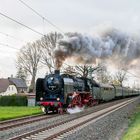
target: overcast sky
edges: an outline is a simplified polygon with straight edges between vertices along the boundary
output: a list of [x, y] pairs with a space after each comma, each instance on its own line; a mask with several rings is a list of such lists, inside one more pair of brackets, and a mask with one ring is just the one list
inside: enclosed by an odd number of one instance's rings
[[[135, 33], [139, 33], [140, 29], [140, 1], [138, 0], [22, 0], [27, 4], [60, 28], [65, 32], [74, 32], [76, 31], [84, 33], [90, 33], [94, 32], [94, 28], [97, 26], [107, 24], [126, 32]], [[58, 31], [57, 29], [51, 26], [47, 22], [43, 22], [43, 20], [24, 5], [18, 0], [0, 0], [0, 12], [36, 30], [41, 33], [47, 33], [51, 31]], [[19, 49], [25, 44], [40, 38], [41, 36], [11, 21], [0, 15], [0, 40], [0, 44], [2, 43], [7, 44], [14, 47]], [[16, 72], [15, 63], [17, 50], [11, 49], [5, 46], [0, 45], [0, 72], [0, 77], [7, 77], [14, 73], [15, 76]], [[16, 39], [11, 38], [2, 34], [1, 35], [1, 31], [3, 33], [9, 34], [15, 37]]]

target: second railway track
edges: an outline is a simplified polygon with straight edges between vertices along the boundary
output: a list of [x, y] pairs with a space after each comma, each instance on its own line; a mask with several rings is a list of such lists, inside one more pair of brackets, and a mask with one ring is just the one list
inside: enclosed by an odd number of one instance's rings
[[47, 116], [43, 114], [39, 114], [41, 115], [36, 115], [27, 117], [19, 118], [7, 121], [4, 121], [0, 122], [0, 131], [8, 129], [15, 127], [16, 127], [27, 124], [32, 123], [34, 122], [43, 120], [48, 119], [59, 115], [47, 115]]

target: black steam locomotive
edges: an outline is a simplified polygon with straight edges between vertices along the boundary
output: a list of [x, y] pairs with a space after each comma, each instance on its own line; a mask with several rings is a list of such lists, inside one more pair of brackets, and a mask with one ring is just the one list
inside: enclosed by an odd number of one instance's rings
[[50, 111], [57, 111], [70, 107], [87, 105], [90, 106], [94, 105], [98, 103], [98, 101], [108, 101], [117, 98], [130, 96], [134, 95], [138, 95], [140, 94], [139, 90], [131, 90], [133, 89], [118, 86], [105, 84], [101, 84], [89, 79], [81, 77], [77, 78], [70, 75], [64, 74], [60, 75], [59, 70], [56, 70], [54, 74], [50, 74], [48, 75], [44, 78], [38, 78], [36, 82], [36, 100], [37, 104], [41, 105], [44, 112], [48, 113]]

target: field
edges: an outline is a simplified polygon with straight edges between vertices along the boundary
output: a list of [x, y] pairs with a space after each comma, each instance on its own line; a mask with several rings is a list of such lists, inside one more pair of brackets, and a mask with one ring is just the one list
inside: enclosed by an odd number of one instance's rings
[[41, 112], [41, 111], [39, 107], [13, 107], [15, 106], [11, 107], [4, 107], [0, 106], [0, 121], [4, 120], [13, 119], [14, 118], [26, 116], [36, 114], [40, 114]]
[[140, 106], [138, 106], [136, 110], [136, 113], [132, 116], [130, 125], [128, 129], [128, 130], [125, 135], [124, 135], [122, 140], [140, 140]]

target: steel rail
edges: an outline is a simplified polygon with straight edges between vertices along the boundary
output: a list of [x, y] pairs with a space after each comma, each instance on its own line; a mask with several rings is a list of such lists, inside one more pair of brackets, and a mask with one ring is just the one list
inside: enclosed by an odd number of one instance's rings
[[[46, 131], [59, 126], [70, 122], [72, 121], [91, 114], [93, 113], [93, 111], [92, 112], [88, 112], [85, 116], [85, 114], [74, 118], [73, 120], [73, 118], [68, 120], [66, 120], [62, 122], [57, 123], [53, 125], [42, 128], [37, 130], [26, 133], [23, 134], [9, 139], [10, 140], [22, 140], [20, 139], [28, 137], [32, 135], [33, 135], [37, 134], [36, 135], [41, 132], [44, 131]], [[52, 139], [52, 137], [54, 137], [54, 138], [59, 135], [61, 135], [66, 132], [71, 130], [76, 127], [80, 126], [80, 124], [76, 126], [74, 126], [63, 131], [59, 133], [55, 134], [53, 135], [55, 136], [51, 136], [51, 137], [46, 139], [47, 140]], [[99, 109], [95, 110], [94, 111], [94, 113], [96, 113], [102, 109], [97, 108]], [[85, 122], [81, 123], [81, 125], [91, 120], [96, 119], [94, 118], [91, 119]], [[117, 103], [122, 105], [119, 105], [119, 107], [120, 107], [125, 104], [127, 103]], [[115, 106], [115, 104], [113, 101], [112, 104], [110, 104], [111, 107], [114, 103]], [[105, 114], [100, 114], [100, 115], [96, 117], [96, 118], [102, 115], [103, 115]], [[106, 108], [108, 107], [107, 105]], [[106, 113], [108, 113], [107, 111]]]

